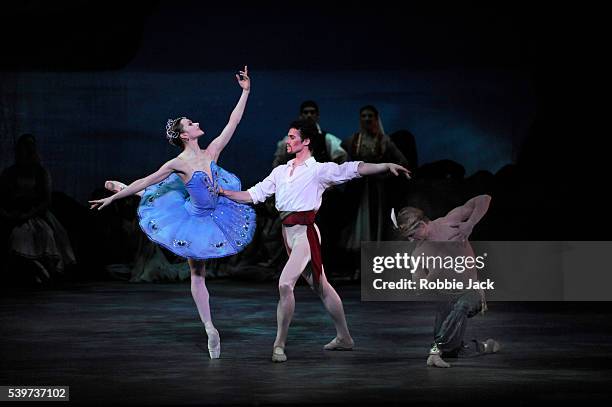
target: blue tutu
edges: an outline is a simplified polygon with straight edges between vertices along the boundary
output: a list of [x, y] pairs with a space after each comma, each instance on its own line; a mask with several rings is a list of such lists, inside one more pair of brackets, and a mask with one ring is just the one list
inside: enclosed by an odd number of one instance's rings
[[184, 183], [178, 175], [174, 173], [162, 181], [146, 188], [140, 202], [138, 213], [140, 226], [146, 235], [153, 241], [182, 257], [199, 260], [229, 256], [237, 253], [246, 247], [253, 238], [256, 226], [256, 219], [254, 209], [248, 205], [237, 203], [223, 196], [218, 195], [219, 187], [229, 190], [241, 190], [240, 180], [233, 174], [221, 168], [213, 161], [210, 166], [213, 177], [212, 181], [205, 171], [196, 171], [188, 182]]

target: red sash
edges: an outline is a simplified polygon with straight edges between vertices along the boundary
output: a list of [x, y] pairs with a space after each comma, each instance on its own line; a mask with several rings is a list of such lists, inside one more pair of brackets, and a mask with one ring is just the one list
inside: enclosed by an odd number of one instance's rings
[[283, 225], [289, 226], [298, 225], [307, 225], [307, 236], [310, 248], [313, 273], [313, 280], [315, 285], [319, 285], [322, 273], [322, 261], [321, 248], [316, 229], [314, 225], [316, 211], [313, 210], [307, 211], [294, 212], [289, 215], [282, 221]]

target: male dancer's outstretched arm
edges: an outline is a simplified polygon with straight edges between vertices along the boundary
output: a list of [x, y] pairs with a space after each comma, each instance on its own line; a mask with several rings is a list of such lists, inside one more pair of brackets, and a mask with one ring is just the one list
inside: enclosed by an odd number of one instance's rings
[[221, 188], [220, 189], [219, 195], [223, 195], [232, 200], [239, 203], [253, 203], [252, 197], [251, 196], [248, 191], [237, 191], [225, 190]]
[[361, 162], [358, 167], [358, 171], [361, 176], [373, 175], [383, 173], [390, 171], [393, 175], [397, 176], [403, 174], [408, 178], [410, 178], [410, 171], [400, 165], [392, 163], [383, 163], [377, 164]]
[[[410, 178], [410, 171], [399, 165], [391, 163], [386, 163], [374, 164], [361, 162], [358, 166], [358, 171], [360, 176], [374, 175], [389, 171], [394, 175], [404, 174], [408, 178]], [[234, 191], [221, 189], [220, 194], [225, 196], [232, 200], [241, 203], [253, 203], [253, 199], [251, 195], [248, 191]], [[267, 196], [271, 195], [275, 192], [274, 174], [274, 170], [261, 184], [262, 189]], [[337, 167], [340, 165], [333, 163], [326, 163], [326, 165]]]

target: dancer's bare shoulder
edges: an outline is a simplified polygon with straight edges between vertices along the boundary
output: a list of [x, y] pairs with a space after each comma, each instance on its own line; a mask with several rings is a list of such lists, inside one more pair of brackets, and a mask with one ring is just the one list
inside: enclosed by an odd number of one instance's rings
[[163, 165], [173, 171], [177, 171], [181, 172], [183, 168], [186, 164], [185, 160], [181, 159], [179, 154], [179, 156], [173, 158], [168, 161]]
[[182, 177], [186, 176], [192, 172], [188, 161], [183, 157], [181, 157], [182, 153], [165, 163], [165, 165], [172, 170], [172, 172], [178, 173]]

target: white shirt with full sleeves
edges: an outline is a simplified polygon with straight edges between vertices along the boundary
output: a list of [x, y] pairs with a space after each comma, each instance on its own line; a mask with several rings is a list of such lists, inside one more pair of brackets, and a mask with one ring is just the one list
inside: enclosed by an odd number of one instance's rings
[[330, 186], [340, 184], [359, 177], [358, 167], [361, 161], [351, 161], [339, 165], [332, 162], [319, 163], [312, 157], [294, 168], [295, 159], [290, 160], [287, 164], [276, 167], [269, 176], [249, 189], [248, 191], [254, 203], [262, 202], [271, 195], [276, 194], [276, 208], [280, 211], [301, 211], [318, 210], [321, 205], [323, 192]]

